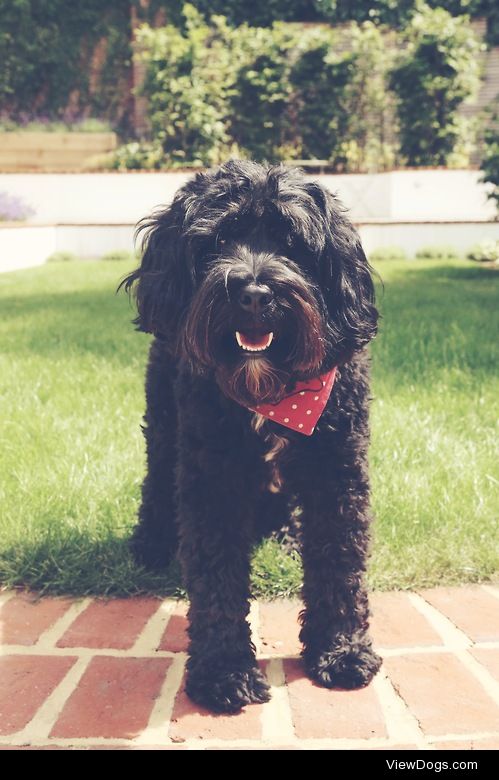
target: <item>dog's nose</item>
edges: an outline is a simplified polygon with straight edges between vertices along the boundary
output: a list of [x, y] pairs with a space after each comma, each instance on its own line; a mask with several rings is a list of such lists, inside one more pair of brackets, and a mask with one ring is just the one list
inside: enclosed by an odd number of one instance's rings
[[248, 283], [241, 291], [238, 298], [239, 306], [245, 311], [255, 314], [260, 314], [269, 306], [273, 299], [273, 294], [270, 288], [265, 285], [254, 283]]

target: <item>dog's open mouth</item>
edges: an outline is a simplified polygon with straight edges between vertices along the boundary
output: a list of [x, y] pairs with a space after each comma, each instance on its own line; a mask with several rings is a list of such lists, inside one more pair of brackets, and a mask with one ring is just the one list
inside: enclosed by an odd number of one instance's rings
[[273, 332], [271, 332], [257, 336], [253, 336], [236, 331], [235, 334], [238, 345], [243, 350], [249, 352], [261, 352], [267, 349], [273, 341]]

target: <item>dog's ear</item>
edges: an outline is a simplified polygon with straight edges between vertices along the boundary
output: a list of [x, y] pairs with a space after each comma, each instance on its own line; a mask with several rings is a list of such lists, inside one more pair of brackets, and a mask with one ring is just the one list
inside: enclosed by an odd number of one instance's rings
[[188, 260], [185, 243], [182, 236], [182, 226], [184, 218], [184, 211], [182, 199], [177, 197], [171, 205], [140, 222], [135, 237], [143, 233], [141, 265], [122, 281], [118, 289], [122, 287], [128, 292], [133, 292], [136, 302], [138, 314], [133, 321], [139, 331], [152, 333], [164, 341], [173, 352], [176, 348], [180, 324], [192, 293], [194, 272]]
[[372, 277], [373, 270], [369, 264], [361, 244], [358, 233], [345, 214], [345, 209], [332, 194], [316, 183], [307, 184], [307, 189], [321, 211], [324, 222], [324, 233], [323, 244], [318, 258], [320, 287], [328, 312], [329, 330], [333, 348], [338, 354], [345, 357], [362, 348], [376, 335], [377, 329], [378, 313], [375, 304], [375, 292]]

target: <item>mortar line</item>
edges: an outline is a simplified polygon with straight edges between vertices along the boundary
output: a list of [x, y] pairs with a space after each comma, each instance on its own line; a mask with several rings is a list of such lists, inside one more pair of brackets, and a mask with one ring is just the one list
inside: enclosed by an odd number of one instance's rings
[[387, 674], [382, 671], [374, 679], [372, 683], [378, 697], [389, 739], [400, 744], [408, 743], [415, 744], [419, 747], [426, 746], [425, 736], [417, 719], [411, 711], [403, 698], [393, 685]]
[[286, 683], [283, 663], [281, 658], [273, 658], [267, 663], [266, 675], [271, 688], [271, 700], [263, 705], [261, 718], [263, 742], [271, 745], [292, 743], [296, 740], [288, 689]]
[[467, 648], [473, 645], [472, 640], [448, 618], [441, 612], [426, 601], [421, 595], [414, 593], [409, 593], [408, 595], [411, 602], [415, 607], [428, 621], [433, 627], [442, 639], [447, 648], [453, 650], [458, 650]]
[[148, 652], [154, 652], [156, 656], [156, 650], [159, 646], [164, 632], [168, 624], [176, 606], [176, 601], [166, 599], [158, 603], [158, 608], [154, 614], [150, 617], [136, 639], [129, 651], [135, 654], [141, 655]]
[[[353, 738], [309, 738], [299, 739], [295, 737], [292, 741], [285, 744], [312, 749], [370, 749], [374, 747], [395, 747], [400, 744], [400, 740], [379, 737], [367, 739]], [[147, 747], [151, 745], [138, 745], [134, 741], [121, 738], [87, 737], [70, 738], [34, 738], [29, 741], [30, 745], [37, 746], [55, 745], [65, 747], [86, 747], [120, 745], [127, 747]], [[268, 747], [284, 746], [284, 742], [271, 746], [263, 744], [262, 740], [253, 740], [245, 738], [238, 738], [231, 740], [226, 740], [219, 738], [203, 738], [191, 737], [180, 744], [186, 749], [203, 749], [209, 747], [223, 747], [229, 749], [235, 746], [240, 747], [253, 747], [257, 745], [263, 748]], [[458, 741], [476, 741], [499, 738], [499, 730], [490, 732], [474, 732], [455, 734], [428, 735], [426, 739], [430, 748], [437, 742]], [[21, 743], [19, 732], [13, 735], [0, 737], [0, 745], [9, 745]], [[173, 746], [181, 743], [172, 743]]]
[[498, 599], [499, 599], [499, 587], [495, 587], [491, 585], [483, 584], [481, 587], [483, 590]]
[[259, 628], [260, 630], [260, 620], [259, 603], [257, 599], [251, 601], [249, 614], [248, 616], [251, 632], [251, 640], [254, 645], [257, 658], [259, 658], [262, 650]]
[[17, 736], [24, 742], [43, 739], [48, 739], [51, 732], [61, 713], [64, 706], [72, 694], [76, 690], [89, 663], [89, 658], [78, 658], [75, 663], [68, 671], [64, 677], [38, 709], [31, 720]]
[[169, 728], [173, 712], [175, 700], [183, 679], [186, 657], [186, 653], [177, 653], [168, 671], [159, 695], [152, 710], [147, 727], [141, 733], [132, 743], [136, 745], [147, 745], [174, 744], [169, 735]]
[[56, 647], [57, 643], [80, 614], [82, 614], [85, 610], [93, 601], [91, 598], [85, 598], [80, 601], [71, 604], [66, 612], [44, 631], [40, 635], [36, 643], [31, 646], [39, 651], [50, 650]]
[[456, 656], [481, 685], [487, 694], [499, 708], [499, 683], [481, 663], [472, 655], [468, 649], [455, 652]]

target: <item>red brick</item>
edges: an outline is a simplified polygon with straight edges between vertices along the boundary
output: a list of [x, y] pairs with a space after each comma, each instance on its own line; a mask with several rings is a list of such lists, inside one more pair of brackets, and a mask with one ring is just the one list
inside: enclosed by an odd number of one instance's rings
[[297, 737], [301, 739], [312, 738], [351, 738], [362, 739], [387, 736], [383, 715], [375, 690], [372, 686], [355, 691], [331, 690], [318, 686], [305, 676], [301, 663], [296, 660], [286, 660], [284, 664], [294, 725]]
[[499, 737], [481, 740], [479, 739], [468, 740], [456, 742], [440, 742], [434, 743], [435, 749], [452, 750], [499, 750]]
[[5, 735], [16, 732], [25, 727], [49, 695], [65, 676], [74, 663], [76, 659], [71, 657], [25, 656], [11, 655], [0, 658], [0, 734]]
[[183, 652], [187, 651], [189, 639], [187, 632], [188, 622], [187, 618], [188, 604], [184, 602], [179, 602], [176, 607], [168, 622], [159, 645], [158, 649], [173, 652]]
[[57, 647], [76, 647], [128, 649], [132, 646], [150, 618], [160, 606], [160, 600], [152, 598], [146, 599], [132, 598], [130, 599], [115, 599], [108, 601], [93, 601], [75, 620], [57, 643]]
[[79, 684], [68, 700], [51, 733], [51, 737], [78, 738], [98, 737], [132, 739], [146, 728], [153, 706], [163, 684], [171, 659], [163, 658], [123, 658], [100, 656], [92, 659]]
[[186, 694], [184, 684], [182, 684], [175, 701], [170, 727], [169, 735], [174, 742], [181, 742], [191, 738], [204, 739], [224, 739], [228, 740], [245, 739], [262, 739], [261, 717], [264, 704], [251, 704], [244, 708], [240, 713], [229, 715], [213, 713], [192, 702]]
[[9, 599], [0, 610], [0, 642], [4, 644], [13, 644], [31, 646], [37, 642], [41, 634], [57, 621], [68, 610], [72, 603], [70, 600], [55, 598], [43, 598], [37, 600], [35, 596], [24, 594], [20, 594]]
[[421, 591], [420, 595], [431, 604], [449, 618], [452, 622], [472, 639], [477, 642], [499, 640], [499, 600], [489, 593], [478, 586], [470, 587], [439, 588], [430, 590]]
[[395, 687], [419, 722], [425, 733], [436, 735], [451, 733], [459, 734], [469, 732], [491, 731], [499, 729], [499, 708], [490, 700], [474, 678], [455, 656], [449, 653], [422, 653], [386, 658], [384, 662], [385, 667]]
[[436, 645], [442, 644], [441, 639], [425, 618], [412, 604], [407, 593], [402, 592], [372, 593], [370, 600], [372, 612], [371, 627], [372, 635], [376, 646], [385, 648]]
[[485, 648], [475, 648], [470, 651], [480, 663], [485, 666], [494, 678], [499, 681], [499, 649]]
[[260, 635], [263, 653], [272, 656], [280, 656], [299, 655], [302, 647], [298, 637], [300, 628], [298, 620], [299, 613], [303, 606], [300, 601], [275, 601], [271, 602], [260, 602], [259, 606], [260, 630]]

